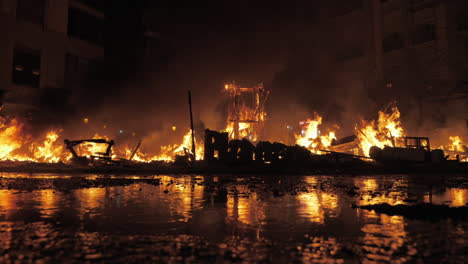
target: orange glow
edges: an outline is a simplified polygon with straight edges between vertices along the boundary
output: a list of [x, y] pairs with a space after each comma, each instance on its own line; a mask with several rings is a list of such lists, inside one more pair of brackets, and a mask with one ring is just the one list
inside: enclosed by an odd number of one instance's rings
[[[232, 220], [236, 220], [244, 224], [249, 225], [254, 225], [261, 226], [265, 218], [266, 218], [265, 213], [264, 205], [258, 198], [256, 193], [251, 193], [253, 194], [247, 196], [243, 195], [228, 195], [226, 205], [227, 217]], [[246, 187], [241, 185], [236, 187], [237, 191], [240, 192], [245, 191]]]
[[449, 137], [450, 143], [449, 150], [456, 151], [464, 152], [465, 151], [465, 147], [464, 147], [462, 138], [458, 136], [451, 136]]
[[59, 162], [62, 158], [69, 159], [70, 155], [67, 157], [64, 153], [64, 149], [62, 144], [57, 142], [59, 135], [59, 131], [51, 131], [48, 132], [44, 141], [42, 145], [38, 146], [34, 151], [34, 157], [36, 161], [45, 162]]
[[0, 190], [0, 212], [5, 213], [3, 214], [9, 215], [8, 212], [9, 210], [17, 208], [16, 207], [16, 205], [13, 199], [14, 199], [12, 192], [9, 190]]
[[467, 205], [468, 201], [468, 194], [467, 196], [468, 191], [464, 189], [451, 189], [448, 193], [449, 198], [453, 207], [459, 207]]
[[71, 156], [64, 152], [63, 144], [59, 139], [61, 130], [52, 130], [47, 133], [43, 139], [40, 138], [35, 140], [24, 132], [24, 124], [14, 119], [7, 122], [4, 120], [0, 121], [0, 160], [23, 161], [45, 162], [50, 163], [68, 159]]
[[89, 210], [97, 208], [101, 206], [104, 201], [104, 200], [106, 193], [106, 189], [104, 188], [89, 188], [85, 189], [81, 189], [76, 191], [76, 195], [77, 195], [81, 203], [81, 211], [82, 213], [87, 212], [89, 212]]
[[267, 117], [267, 113], [264, 109], [266, 101], [270, 92], [263, 88], [263, 84], [247, 87], [243, 87], [235, 82], [224, 85], [224, 92], [228, 94], [230, 98], [228, 112], [226, 129], [225, 130], [228, 134], [230, 139], [239, 139], [246, 138], [253, 142], [258, 141], [263, 129]]
[[[77, 153], [78, 153], [82, 156], [91, 157], [89, 156], [95, 155], [101, 153], [105, 153], [107, 149], [108, 145], [103, 143], [86, 142], [77, 146]], [[96, 139], [100, 138], [104, 138], [108, 141], [108, 138], [99, 136], [100, 135], [96, 135], [92, 138]]]
[[[253, 141], [257, 141], [258, 139], [255, 133], [255, 128], [253, 124], [251, 123], [239, 122], [238, 125], [239, 126], [238, 131], [239, 133], [238, 138], [246, 138]], [[236, 138], [234, 134], [235, 127], [234, 129], [235, 123], [233, 122], [228, 122], [228, 124], [225, 130], [229, 135], [230, 140], [231, 139], [236, 139]], [[252, 137], [249, 136], [253, 135], [252, 136]]]
[[463, 138], [459, 136], [449, 136], [449, 142], [444, 146], [439, 147], [448, 153], [447, 154], [451, 155], [448, 158], [454, 160], [457, 156], [460, 161], [468, 161], [468, 146], [464, 144]]
[[362, 211], [364, 218], [371, 219], [373, 223], [369, 223], [363, 226], [362, 230], [365, 235], [362, 239], [362, 246], [365, 251], [365, 259], [380, 262], [397, 262], [395, 263], [405, 262], [403, 257], [394, 253], [402, 250], [406, 250], [411, 252], [416, 250], [414, 243], [408, 243], [407, 238], [407, 233], [405, 229], [405, 219], [401, 216], [389, 216], [385, 214], [378, 214], [373, 211], [367, 211]]
[[322, 192], [321, 197], [322, 204], [325, 209], [334, 210], [338, 208], [338, 196], [336, 195], [331, 194], [327, 193], [323, 193]]
[[329, 131], [328, 134], [322, 136], [319, 127], [322, 123], [322, 117], [316, 113], [313, 119], [309, 119], [304, 123], [307, 125], [301, 135], [296, 135], [296, 144], [300, 146], [306, 147], [308, 149], [313, 153], [318, 154], [324, 154], [319, 150], [328, 150], [331, 145], [333, 139], [336, 139], [335, 131]]
[[[160, 191], [167, 190], [169, 195], [163, 194], [163, 198], [172, 212], [177, 215], [181, 216], [183, 221], [188, 222], [192, 217], [193, 211], [202, 207], [204, 190], [204, 185], [199, 185], [194, 183], [193, 179], [189, 178], [183, 178], [179, 179], [175, 177], [167, 176], [161, 176], [161, 181], [166, 187]], [[169, 184], [174, 183], [176, 184]]]
[[[71, 155], [63, 144], [63, 129], [53, 128], [38, 137], [27, 134], [27, 125], [15, 119], [0, 118], [0, 161], [21, 161], [30, 162], [53, 163], [70, 160]], [[369, 150], [373, 145], [378, 147], [393, 146], [402, 147], [402, 142], [406, 134], [400, 119], [400, 112], [397, 107], [392, 107], [387, 110], [378, 112], [378, 119], [369, 121], [363, 120], [355, 127], [356, 142], [359, 148], [342, 151], [369, 156]], [[246, 138], [254, 142], [259, 140], [259, 136], [267, 116], [258, 93], [254, 99], [258, 101], [255, 105], [261, 105], [257, 110], [242, 104], [236, 106], [235, 119], [228, 119], [225, 130], [229, 135], [230, 139]], [[303, 133], [296, 135], [296, 144], [304, 147], [316, 154], [325, 154], [319, 150], [333, 150], [332, 142], [336, 139], [339, 131], [330, 129], [326, 131], [323, 127], [323, 118], [315, 113], [314, 116], [303, 123]], [[191, 130], [188, 130], [177, 144], [163, 145], [159, 152], [144, 152], [139, 149], [133, 157], [133, 161], [141, 162], [164, 161], [174, 161], [177, 155], [190, 155], [192, 150]], [[468, 161], [468, 147], [464, 144], [462, 136], [450, 136], [446, 145], [442, 147], [452, 159], [458, 158], [462, 161]], [[87, 143], [76, 146], [76, 152], [81, 156], [91, 157], [105, 153], [107, 149], [107, 144], [95, 143]], [[113, 147], [111, 157], [115, 159], [118, 155], [124, 158], [129, 158], [133, 152], [134, 147], [130, 147], [128, 142], [119, 143]], [[263, 88], [241, 88], [235, 85], [225, 85], [231, 97], [241, 93], [246, 89], [250, 92], [257, 90], [263, 92]], [[196, 156], [198, 160], [202, 159], [204, 151], [203, 142], [196, 142]], [[109, 140], [112, 137], [95, 134], [93, 139], [102, 138]], [[172, 125], [169, 131], [175, 132], [181, 130]], [[84, 118], [82, 122], [91, 124], [88, 118]], [[135, 138], [138, 135], [134, 132], [130, 134]]]
[[22, 134], [22, 132], [24, 125], [20, 123], [15, 119], [13, 119], [7, 125], [4, 121], [0, 123], [0, 160], [27, 160], [27, 157], [17, 153], [27, 141]]
[[377, 180], [373, 179], [366, 179], [362, 180], [355, 180], [355, 185], [362, 189], [360, 197], [361, 199], [357, 200], [359, 205], [371, 205], [376, 204], [387, 203], [391, 205], [403, 204], [405, 199], [407, 198], [407, 193], [402, 191], [392, 190], [391, 189], [385, 192], [381, 192], [378, 185]]
[[[161, 154], [157, 155], [153, 157], [149, 158], [149, 160], [157, 160], [170, 161], [174, 160], [176, 155], [185, 155], [185, 152], [191, 153], [192, 147], [191, 129], [183, 137], [182, 143], [178, 144], [169, 145], [161, 147]], [[201, 160], [203, 156], [204, 150], [203, 145], [198, 143], [195, 137], [195, 142], [196, 150], [195, 148], [196, 156], [197, 160]]]
[[50, 189], [46, 189], [48, 190], [43, 190], [39, 191], [39, 199], [41, 203], [40, 205], [41, 213], [45, 216], [51, 217], [53, 212], [52, 210], [56, 205], [58, 197], [57, 196], [54, 190]]
[[373, 191], [377, 190], [378, 186], [377, 181], [374, 179], [365, 179], [363, 182], [364, 188], [367, 190]]
[[325, 218], [323, 209], [321, 204], [319, 200], [318, 194], [314, 192], [309, 192], [311, 193], [304, 193], [297, 196], [298, 201], [300, 202], [301, 206], [298, 211], [302, 214], [312, 222], [317, 223], [324, 223]]
[[405, 133], [400, 120], [400, 113], [397, 107], [393, 107], [387, 112], [379, 111], [379, 116], [377, 121], [373, 120], [368, 122], [369, 121], [362, 120], [360, 125], [356, 126], [356, 134], [358, 138], [361, 155], [369, 156], [369, 151], [372, 146], [376, 146], [383, 149], [386, 146], [397, 146], [405, 135]]

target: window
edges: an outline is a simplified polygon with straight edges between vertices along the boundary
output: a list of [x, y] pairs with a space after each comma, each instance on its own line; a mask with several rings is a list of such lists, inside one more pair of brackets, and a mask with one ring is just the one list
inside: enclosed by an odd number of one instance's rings
[[395, 33], [397, 32], [387, 35], [383, 40], [383, 50], [384, 52], [388, 52], [393, 50], [397, 50], [403, 48], [404, 46], [404, 39], [401, 33]]
[[17, 19], [18, 19], [30, 22], [39, 25], [43, 26], [44, 24], [44, 16], [45, 4], [45, 0], [18, 0], [17, 3]]
[[413, 44], [415, 45], [431, 41], [436, 39], [436, 28], [434, 24], [421, 24], [416, 26], [415, 30], [413, 32]]
[[40, 83], [40, 53], [41, 52], [25, 48], [16, 47], [14, 50], [13, 67], [13, 71], [12, 75], [13, 83], [18, 85], [22, 85], [34, 87], [39, 87]]
[[91, 41], [98, 44], [102, 44], [103, 36], [102, 32], [103, 30], [103, 21], [99, 18], [80, 10], [75, 8], [70, 8], [69, 12], [68, 35], [79, 38], [85, 40]]
[[74, 89], [80, 87], [84, 82], [88, 74], [90, 65], [90, 61], [84, 58], [79, 57], [71, 54], [67, 54], [65, 64], [65, 84], [68, 89]]

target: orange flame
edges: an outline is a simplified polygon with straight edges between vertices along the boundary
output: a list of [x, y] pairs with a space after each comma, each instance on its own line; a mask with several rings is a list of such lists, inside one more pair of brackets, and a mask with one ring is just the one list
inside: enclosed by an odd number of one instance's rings
[[322, 117], [316, 113], [315, 114], [314, 119], [308, 119], [306, 122], [307, 126], [304, 131], [302, 135], [296, 135], [296, 144], [300, 146], [306, 147], [308, 149], [312, 152], [318, 154], [324, 154], [319, 151], [321, 150], [328, 150], [332, 143], [333, 139], [336, 139], [336, 135], [335, 131], [329, 131], [327, 135], [320, 136], [321, 132], [319, 127], [322, 123]]
[[64, 149], [62, 145], [57, 143], [59, 136], [60, 131], [51, 131], [47, 133], [46, 138], [43, 143], [43, 144], [34, 149], [33, 154], [34, 152], [34, 160], [36, 161], [50, 163], [54, 163], [58, 162], [62, 159], [69, 159], [71, 155], [64, 155]]
[[[0, 161], [24, 161], [53, 163], [70, 160], [71, 156], [64, 146], [61, 136], [63, 131], [59, 129], [51, 130], [41, 137], [34, 138], [26, 133], [25, 125], [16, 119], [0, 118]], [[396, 106], [385, 111], [379, 111], [378, 120], [366, 121], [362, 120], [360, 124], [355, 126], [359, 153], [368, 156], [370, 147], [375, 146], [382, 148], [386, 146], [400, 146], [405, 134], [400, 118], [400, 112]], [[330, 150], [333, 139], [336, 139], [336, 131], [332, 130], [323, 133], [321, 129], [323, 118], [316, 113], [313, 118], [307, 120], [302, 134], [296, 136], [296, 144], [305, 147], [314, 153], [321, 154], [321, 149]], [[184, 136], [180, 144], [164, 145], [158, 155], [152, 155], [138, 150], [133, 157], [133, 161], [148, 162], [159, 160], [164, 161], [173, 161], [176, 155], [184, 155], [192, 150], [191, 131], [189, 130]], [[106, 152], [107, 144], [86, 143], [77, 146], [77, 152], [82, 156], [90, 156]], [[463, 159], [467, 158], [461, 154], [468, 152], [468, 147], [463, 143], [463, 139], [458, 136], [450, 136], [448, 145], [442, 149], [460, 152]], [[248, 138], [255, 133], [255, 123], [239, 122], [239, 136]], [[112, 159], [117, 155], [129, 158], [133, 151], [129, 146], [115, 147]], [[197, 159], [202, 159], [204, 150], [202, 143], [196, 142], [196, 153]], [[232, 132], [234, 123], [229, 121], [225, 131]], [[109, 138], [96, 134], [93, 138]]]
[[448, 147], [449, 150], [454, 151], [462, 152], [466, 152], [466, 147], [463, 142], [462, 138], [458, 136], [449, 136], [450, 144]]
[[367, 156], [369, 155], [369, 151], [372, 146], [376, 146], [382, 148], [386, 146], [397, 146], [397, 143], [400, 143], [403, 137], [405, 137], [405, 133], [400, 120], [400, 113], [397, 107], [392, 107], [387, 114], [385, 111], [379, 111], [379, 116], [377, 121], [373, 120], [369, 122], [362, 120], [360, 126], [356, 126], [356, 128], [360, 151], [363, 155]]
[[0, 160], [24, 160], [27, 158], [17, 155], [15, 152], [21, 148], [24, 144], [25, 139], [23, 139], [22, 134], [23, 124], [20, 124], [16, 119], [12, 119], [8, 124], [4, 121], [0, 123]]
[[52, 163], [70, 158], [70, 155], [65, 154], [62, 143], [58, 140], [60, 136], [60, 130], [56, 131], [52, 130], [48, 132], [43, 140], [41, 139], [34, 141], [31, 136], [25, 134], [24, 129], [24, 124], [15, 119], [7, 121], [3, 119], [0, 123], [0, 160], [21, 161], [28, 161]]

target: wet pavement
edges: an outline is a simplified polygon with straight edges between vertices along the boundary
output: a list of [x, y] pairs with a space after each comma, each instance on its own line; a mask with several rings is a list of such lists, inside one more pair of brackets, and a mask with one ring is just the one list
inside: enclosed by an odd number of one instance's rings
[[2, 173], [0, 180], [0, 263], [253, 263], [466, 263], [468, 255], [468, 221], [443, 216], [437, 220], [424, 219], [412, 220], [400, 215], [391, 216], [353, 207], [384, 203], [392, 205], [425, 203], [444, 204], [454, 207], [466, 206], [468, 201], [468, 176], [414, 176], [400, 175], [378, 176], [195, 176], [156, 176], [114, 177], [107, 175], [84, 175], [80, 178], [61, 175], [27, 175]]

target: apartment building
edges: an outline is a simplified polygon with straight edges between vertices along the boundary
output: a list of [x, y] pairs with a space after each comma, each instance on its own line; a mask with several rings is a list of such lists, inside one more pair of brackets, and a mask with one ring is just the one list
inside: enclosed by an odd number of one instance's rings
[[71, 94], [83, 84], [88, 70], [93, 62], [104, 58], [103, 35], [106, 18], [103, 12], [92, 6], [92, 1], [64, 0], [0, 0], [0, 87], [4, 114], [10, 114], [27, 112], [36, 107], [38, 98], [46, 94], [53, 94], [67, 98], [66, 94]]
[[461, 0], [349, 0], [344, 6], [341, 1], [322, 1], [320, 21], [318, 27], [322, 33], [321, 39], [328, 42], [335, 57], [333, 71], [337, 86], [349, 85], [350, 80], [358, 82], [372, 99], [380, 104], [396, 99], [405, 112], [412, 112], [422, 123], [426, 121], [435, 122], [443, 126], [449, 119], [468, 120], [468, 2]]

